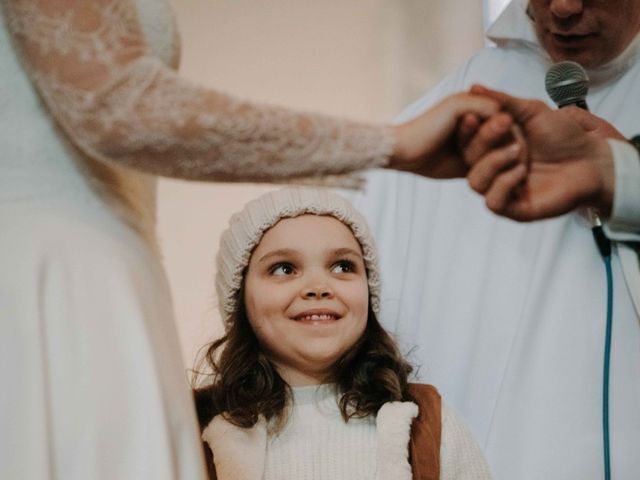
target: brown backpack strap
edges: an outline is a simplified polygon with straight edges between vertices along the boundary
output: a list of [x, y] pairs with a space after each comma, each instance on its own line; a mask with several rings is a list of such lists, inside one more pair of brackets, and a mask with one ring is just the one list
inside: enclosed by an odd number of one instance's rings
[[409, 384], [408, 390], [410, 395], [419, 408], [418, 417], [412, 422], [411, 437], [409, 448], [409, 458], [412, 468], [412, 480], [439, 480], [440, 476], [441, 413], [441, 398], [436, 388], [430, 385], [420, 384]]
[[206, 442], [202, 442], [204, 452], [206, 468], [209, 480], [217, 480], [217, 477], [213, 458], [213, 454], [210, 448]]

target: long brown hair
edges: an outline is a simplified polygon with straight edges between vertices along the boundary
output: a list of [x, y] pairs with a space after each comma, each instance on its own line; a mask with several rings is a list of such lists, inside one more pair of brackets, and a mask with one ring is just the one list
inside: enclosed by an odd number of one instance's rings
[[[222, 413], [227, 420], [236, 425], [245, 428], [253, 427], [261, 414], [268, 420], [274, 419], [275, 429], [281, 427], [286, 420], [287, 407], [291, 394], [290, 387], [282, 378], [261, 347], [257, 338], [250, 325], [243, 302], [238, 302], [238, 309], [228, 320], [229, 327], [225, 335], [211, 344], [204, 355], [204, 362], [211, 371], [213, 382], [207, 386], [195, 388], [194, 392], [200, 425], [203, 429], [216, 414]], [[400, 353], [395, 341], [382, 327], [370, 306], [364, 333], [354, 346], [335, 363], [327, 381], [335, 383], [340, 393], [339, 405], [343, 418], [347, 421], [353, 417], [364, 417], [376, 413], [383, 404], [390, 401], [405, 401], [410, 399], [407, 388], [407, 377], [413, 369]], [[237, 298], [244, 298], [242, 287]]]

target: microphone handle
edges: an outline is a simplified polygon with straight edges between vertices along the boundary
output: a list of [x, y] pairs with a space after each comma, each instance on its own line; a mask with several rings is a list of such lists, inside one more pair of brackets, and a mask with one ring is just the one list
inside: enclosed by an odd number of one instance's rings
[[584, 110], [589, 111], [588, 104], [587, 106], [586, 100], [582, 99], [578, 99], [564, 104], [559, 105], [559, 108], [563, 108], [569, 106], [575, 106]]

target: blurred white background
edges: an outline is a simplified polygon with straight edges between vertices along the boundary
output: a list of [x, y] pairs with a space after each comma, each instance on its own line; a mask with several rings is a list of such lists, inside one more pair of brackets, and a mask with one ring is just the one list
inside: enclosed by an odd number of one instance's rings
[[[371, 121], [391, 121], [402, 108], [433, 86], [483, 44], [482, 30], [485, 18], [494, 18], [507, 0], [321, 0], [174, 0], [183, 46], [181, 73], [199, 83], [250, 99]], [[228, 185], [162, 180], [159, 189], [159, 236], [172, 291], [185, 364], [191, 368], [198, 348], [222, 333], [213, 286], [215, 254], [219, 237], [232, 213], [240, 209], [245, 202], [272, 187], [246, 184]]]

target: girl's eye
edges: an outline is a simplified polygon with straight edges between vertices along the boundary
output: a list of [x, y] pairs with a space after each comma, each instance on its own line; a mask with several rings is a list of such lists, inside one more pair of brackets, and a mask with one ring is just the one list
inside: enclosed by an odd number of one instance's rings
[[292, 265], [287, 263], [281, 263], [272, 267], [270, 271], [271, 274], [277, 276], [286, 276], [290, 275], [294, 273], [294, 269]]
[[346, 260], [342, 260], [333, 265], [331, 271], [335, 273], [351, 273], [355, 271], [356, 270], [355, 265], [352, 261]]

